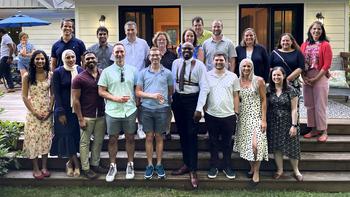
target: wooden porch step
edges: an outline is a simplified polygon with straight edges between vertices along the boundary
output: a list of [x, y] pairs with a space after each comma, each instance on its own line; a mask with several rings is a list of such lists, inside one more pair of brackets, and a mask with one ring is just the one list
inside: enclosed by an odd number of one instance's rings
[[[171, 176], [169, 171], [167, 171], [167, 179], [158, 179], [155, 177], [150, 180], [144, 180], [143, 171], [135, 171], [135, 179], [131, 180], [125, 180], [125, 171], [118, 171], [115, 182], [107, 183], [105, 180], [105, 175], [101, 175], [97, 180], [89, 180], [83, 177], [67, 177], [63, 171], [51, 171], [52, 174], [50, 178], [38, 181], [33, 179], [31, 170], [27, 171], [19, 170], [21, 171], [11, 171], [4, 176], [0, 177], [0, 186], [13, 186], [17, 187], [24, 186], [79, 186], [100, 186], [123, 187], [145, 187], [158, 188], [191, 189], [188, 175], [178, 176]], [[291, 190], [302, 190], [324, 192], [350, 192], [350, 172], [346, 171], [330, 172], [331, 171], [319, 172], [306, 171], [302, 172], [304, 177], [304, 182], [298, 182], [293, 178], [291, 176], [291, 172], [285, 173], [288, 177], [278, 180], [271, 179], [272, 172], [262, 171], [260, 183], [256, 188], [261, 189], [275, 189], [282, 190], [286, 189]], [[228, 180], [221, 171], [216, 179], [208, 179], [206, 171], [198, 171], [199, 185], [199, 189], [233, 189], [231, 188], [248, 189], [248, 184], [250, 179], [246, 178], [245, 172], [241, 171], [236, 172], [236, 179], [232, 180]]]
[[[350, 152], [339, 153], [331, 152], [301, 152], [301, 159], [299, 165], [300, 170], [305, 171], [343, 171], [350, 170]], [[165, 168], [166, 169], [171, 170], [176, 169], [182, 165], [182, 153], [180, 152], [165, 151], [163, 154], [163, 158], [162, 162]], [[140, 170], [144, 170], [147, 164], [146, 157], [146, 153], [143, 151], [136, 151], [134, 161], [135, 169]], [[236, 170], [245, 170], [249, 169], [249, 165], [247, 161], [240, 158], [238, 153], [233, 153], [231, 163]], [[210, 165], [210, 154], [207, 152], [199, 152], [198, 157], [198, 169], [203, 170], [209, 169]], [[49, 157], [48, 164], [49, 169], [64, 169], [67, 161], [65, 158]], [[127, 163], [127, 155], [125, 151], [120, 151], [117, 155], [117, 165], [120, 170], [124, 170]], [[271, 171], [276, 169], [272, 153], [271, 155], [270, 153], [268, 162], [264, 161], [261, 165], [261, 169], [264, 170]], [[20, 165], [20, 169], [32, 169], [32, 164], [30, 160], [26, 158], [20, 157], [17, 159]], [[101, 152], [101, 165], [105, 166], [109, 166], [109, 159], [108, 152]], [[284, 157], [284, 169], [291, 170], [290, 162]], [[15, 169], [14, 164], [9, 168]]]

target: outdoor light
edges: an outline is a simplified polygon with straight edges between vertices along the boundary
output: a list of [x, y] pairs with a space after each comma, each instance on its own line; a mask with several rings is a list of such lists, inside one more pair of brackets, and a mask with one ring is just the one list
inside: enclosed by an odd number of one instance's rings
[[103, 15], [102, 14], [99, 20], [100, 27], [101, 26], [105, 26], [105, 21], [106, 17]]
[[316, 15], [317, 20], [323, 24], [324, 22], [324, 18], [325, 18], [322, 14], [322, 12], [318, 12]]

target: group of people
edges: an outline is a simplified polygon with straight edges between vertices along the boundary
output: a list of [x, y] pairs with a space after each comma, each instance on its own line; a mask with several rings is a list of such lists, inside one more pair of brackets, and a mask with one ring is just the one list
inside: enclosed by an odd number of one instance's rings
[[[197, 137], [200, 121], [203, 113], [209, 136], [210, 166], [207, 177], [215, 178], [221, 168], [228, 179], [235, 179], [231, 158], [233, 150], [250, 163], [250, 169], [247, 173], [253, 186], [260, 182], [259, 170], [261, 161], [268, 161], [268, 153], [273, 153], [277, 169], [273, 179], [280, 179], [283, 175], [283, 155], [290, 159], [293, 170], [293, 174], [297, 181], [302, 181], [303, 177], [298, 168], [300, 157], [299, 99], [301, 92], [300, 74], [302, 76], [304, 101], [307, 109], [307, 124], [311, 131], [304, 138], [319, 136], [318, 141], [323, 142], [327, 140], [327, 127], [326, 116], [328, 89], [327, 73], [331, 65], [332, 53], [323, 24], [316, 22], [312, 23], [308, 31], [308, 38], [300, 48], [291, 34], [287, 33], [282, 34], [276, 48], [269, 57], [265, 48], [259, 44], [254, 29], [248, 28], [244, 30], [239, 46], [235, 47], [232, 42], [222, 34], [223, 23], [220, 19], [212, 21], [212, 32], [203, 29], [203, 20], [200, 16], [192, 19], [192, 27], [183, 31], [182, 42], [174, 53], [169, 49], [170, 41], [167, 32], [157, 32], [153, 39], [153, 47], [149, 48], [146, 41], [137, 37], [137, 24], [129, 20], [124, 26], [126, 38], [112, 46], [108, 42], [108, 29], [100, 26], [96, 33], [99, 42], [86, 50], [83, 42], [73, 36], [73, 21], [67, 20], [61, 21], [62, 38], [53, 45], [51, 55], [51, 70], [48, 58], [44, 51], [36, 50], [31, 53], [27, 72], [23, 74], [22, 98], [28, 110], [25, 127], [24, 151], [33, 162], [33, 177], [39, 179], [50, 176], [47, 166], [48, 153], [55, 156], [70, 158], [66, 164], [66, 172], [68, 176], [80, 176], [81, 172], [86, 178], [95, 179], [100, 174], [106, 174], [106, 182], [113, 182], [117, 173], [118, 138], [124, 134], [127, 155], [125, 179], [134, 179], [134, 168], [135, 136], [136, 131], [140, 138], [145, 137], [145, 147], [148, 163], [145, 168], [144, 179], [150, 179], [156, 174], [158, 178], [164, 178], [166, 174], [162, 161], [164, 132], [170, 138], [170, 126], [173, 113], [180, 138], [183, 165], [170, 173], [174, 175], [189, 174], [191, 184], [193, 188], [198, 188], [197, 165], [198, 160]], [[100, 153], [106, 131], [109, 136], [108, 149], [110, 164], [109, 169], [100, 165]], [[155, 139], [156, 163], [153, 164], [153, 143]], [[38, 156], [42, 157], [42, 167], [40, 171], [38, 162]], [[219, 159], [219, 150], [223, 151], [223, 163]], [[24, 47], [18, 47], [23, 53]], [[76, 155], [80, 152], [80, 161]], [[89, 140], [93, 134], [93, 141]], [[89, 161], [90, 145], [91, 157]]]

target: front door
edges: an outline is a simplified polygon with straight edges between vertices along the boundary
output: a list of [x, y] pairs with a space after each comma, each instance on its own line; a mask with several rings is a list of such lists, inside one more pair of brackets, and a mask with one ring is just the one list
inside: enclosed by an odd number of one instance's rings
[[300, 45], [303, 41], [303, 4], [261, 4], [257, 5], [240, 5], [240, 15], [239, 34], [241, 39], [243, 30], [249, 27], [254, 28], [257, 34], [258, 42], [266, 47], [267, 51], [271, 51], [275, 48], [281, 34], [284, 33], [291, 33]]
[[135, 21], [137, 25], [138, 33], [138, 37], [145, 39], [150, 46], [152, 46], [152, 39], [154, 34], [159, 31], [163, 31], [168, 33], [170, 37], [173, 46], [178, 46], [180, 39], [180, 6], [119, 6], [119, 41], [125, 38], [124, 24], [128, 21]]

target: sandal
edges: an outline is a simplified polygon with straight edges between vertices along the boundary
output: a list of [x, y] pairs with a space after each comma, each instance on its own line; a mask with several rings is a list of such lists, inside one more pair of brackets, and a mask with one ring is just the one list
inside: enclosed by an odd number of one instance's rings
[[51, 173], [46, 169], [44, 170], [43, 168], [41, 171], [45, 178], [46, 177], [50, 177]]
[[282, 176], [283, 178], [283, 173], [280, 174], [276, 173], [272, 176], [274, 177], [272, 178], [277, 180], [281, 178]]
[[302, 136], [305, 138], [311, 138], [317, 136], [321, 134], [319, 131], [312, 131]]
[[33, 173], [33, 177], [37, 180], [43, 180], [44, 179], [44, 175], [42, 173], [39, 175], [35, 175], [34, 171]]
[[328, 139], [328, 135], [327, 134], [323, 134], [316, 140], [319, 142], [326, 142]]
[[74, 171], [73, 176], [75, 177], [79, 177], [80, 175], [80, 169], [79, 168], [75, 168]]
[[67, 176], [72, 177], [74, 176], [73, 168], [69, 162], [69, 160], [66, 164], [66, 170]]
[[293, 176], [298, 182], [302, 182], [303, 180], [303, 176], [301, 174], [295, 175], [297, 174], [293, 173]]

